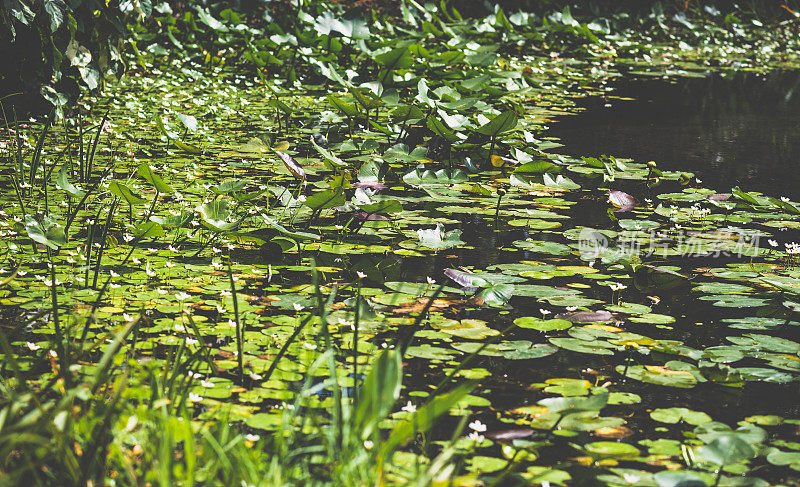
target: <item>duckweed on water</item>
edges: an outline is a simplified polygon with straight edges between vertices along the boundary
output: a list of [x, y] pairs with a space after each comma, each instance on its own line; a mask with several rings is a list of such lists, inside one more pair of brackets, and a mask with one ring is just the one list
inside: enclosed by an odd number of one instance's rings
[[[185, 63], [153, 48], [148, 69], [122, 78], [101, 98], [85, 100], [71, 116], [42, 124], [9, 122], [2, 136], [2, 314], [2, 474], [12, 482], [34, 479], [41, 483], [264, 485], [295, 483], [509, 485], [792, 485], [800, 468], [797, 396], [800, 361], [798, 334], [797, 203], [740, 188], [706, 188], [690, 173], [617, 157], [572, 157], [556, 153], [546, 128], [554, 117], [572, 111], [575, 97], [602, 92], [618, 66], [652, 75], [705, 75], [701, 59], [728, 69], [736, 44], [698, 50], [682, 45], [649, 45], [632, 35], [625, 40], [561, 14], [548, 31], [524, 13], [464, 21], [450, 9], [407, 2], [391, 23], [346, 20], [317, 3], [300, 10], [291, 31], [271, 30], [272, 60], [258, 40], [231, 35], [231, 43], [253, 41], [244, 59], [258, 66], [257, 75]], [[201, 9], [202, 29], [227, 32], [243, 25], [228, 12], [220, 21]], [[540, 55], [547, 41], [563, 47], [563, 56]], [[770, 63], [792, 62], [791, 53], [767, 58]], [[581, 47], [558, 44], [565, 34]]]

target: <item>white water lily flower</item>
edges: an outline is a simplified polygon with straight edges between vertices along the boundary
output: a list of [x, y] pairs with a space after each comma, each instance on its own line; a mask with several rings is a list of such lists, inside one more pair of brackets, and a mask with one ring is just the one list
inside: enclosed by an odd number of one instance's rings
[[487, 426], [479, 421], [480, 420], [476, 420], [473, 422], [469, 423], [468, 427], [473, 430], [480, 433], [484, 432], [487, 430]]
[[476, 443], [481, 443], [484, 441], [485, 437], [477, 432], [473, 430], [468, 436], [468, 438]]
[[417, 409], [415, 405], [413, 405], [411, 401], [408, 401], [407, 405], [400, 409], [403, 411], [405, 411], [409, 413], [414, 413]]

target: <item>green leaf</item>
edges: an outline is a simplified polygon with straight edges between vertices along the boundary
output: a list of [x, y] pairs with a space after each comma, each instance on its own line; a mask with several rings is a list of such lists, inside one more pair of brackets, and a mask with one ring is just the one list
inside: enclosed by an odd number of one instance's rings
[[76, 187], [70, 182], [68, 178], [66, 165], [62, 165], [58, 173], [56, 180], [56, 185], [60, 188], [76, 198], [82, 198], [86, 195], [84, 192]]
[[358, 115], [358, 111], [355, 104], [348, 103], [333, 95], [328, 95], [327, 98], [328, 102], [330, 103], [338, 110], [346, 116], [351, 118]]
[[263, 220], [269, 227], [274, 229], [283, 235], [284, 235], [293, 239], [304, 241], [305, 240], [321, 240], [319, 235], [307, 232], [289, 230], [274, 220], [264, 215], [262, 215]]
[[165, 183], [162, 178], [152, 171], [152, 168], [147, 163], [143, 163], [138, 166], [137, 172], [140, 176], [150, 183], [159, 193], [171, 193], [175, 190]]
[[64, 21], [64, 12], [66, 9], [66, 3], [62, 0], [44, 0], [43, 3], [44, 8], [50, 19], [50, 29], [51, 33], [56, 31]]
[[532, 317], [521, 317], [514, 320], [514, 324], [521, 328], [527, 328], [545, 332], [549, 331], [564, 330], [569, 328], [573, 325], [570, 321], [559, 319], [544, 320], [540, 318]]
[[202, 215], [204, 225], [211, 230], [225, 232], [233, 230], [238, 226], [238, 221], [232, 221], [232, 213], [228, 201], [224, 199], [217, 199], [198, 206], [196, 210]]
[[346, 200], [343, 192], [340, 188], [336, 190], [322, 190], [307, 197], [303, 204], [314, 210], [324, 209], [342, 206], [346, 204]]
[[475, 131], [480, 134], [488, 136], [493, 138], [516, 127], [518, 119], [516, 113], [511, 110], [502, 113], [477, 129]]
[[577, 412], [590, 411], [599, 411], [608, 404], [609, 392], [600, 392], [602, 393], [585, 396], [577, 396], [550, 398], [543, 399], [538, 401], [539, 405], [546, 407], [549, 411], [561, 414], [569, 414]]
[[625, 443], [609, 441], [600, 441], [587, 444], [583, 447], [587, 453], [594, 458], [601, 459], [630, 459], [638, 457], [640, 453], [638, 449], [632, 445]]
[[684, 408], [673, 407], [666, 409], [660, 408], [653, 410], [650, 414], [651, 418], [656, 421], [673, 424], [683, 421], [692, 425], [700, 425], [712, 421], [712, 418], [703, 412], [694, 411]]
[[699, 448], [696, 452], [696, 458], [701, 461], [709, 462], [718, 465], [723, 466], [752, 458], [756, 455], [754, 448], [746, 441], [736, 434], [724, 434], [719, 436], [706, 446]]
[[388, 415], [399, 397], [402, 383], [402, 357], [399, 350], [385, 350], [375, 359], [358, 396], [358, 403], [355, 413], [353, 428], [364, 440], [373, 434], [379, 423]]
[[381, 99], [376, 97], [370, 90], [366, 89], [355, 88], [351, 88], [350, 92], [356, 100], [364, 109], [369, 110], [381, 107], [385, 103]]
[[116, 180], [112, 180], [109, 184], [109, 191], [113, 194], [125, 200], [128, 204], [133, 205], [141, 204], [146, 203], [146, 200], [134, 194], [131, 189], [124, 184]]
[[378, 55], [374, 57], [375, 61], [382, 65], [387, 70], [405, 69], [411, 67], [413, 64], [413, 59], [409, 45], [404, 45]]
[[449, 392], [435, 397], [413, 413], [406, 420], [394, 427], [385, 442], [380, 446], [379, 458], [386, 460], [390, 459], [391, 455], [395, 450], [420, 433], [427, 432], [434, 424], [437, 418], [446, 413], [473, 390], [476, 384], [469, 383], [461, 385]]
[[514, 291], [514, 286], [510, 284], [497, 284], [488, 286], [483, 289], [478, 293], [478, 297], [482, 298], [485, 304], [492, 306], [500, 306], [504, 305], [513, 297]]
[[347, 167], [347, 163], [326, 149], [317, 144], [313, 137], [311, 137], [310, 140], [315, 149], [322, 155], [324, 159], [328, 162], [335, 168]]
[[25, 220], [25, 226], [28, 236], [33, 240], [54, 250], [66, 244], [66, 236], [62, 227], [58, 224], [56, 220], [47, 215], [44, 216], [41, 224], [32, 215], [26, 215]]
[[247, 186], [248, 182], [247, 180], [227, 179], [216, 185], [210, 186], [207, 188], [216, 194], [221, 195], [226, 195], [230, 193], [238, 191], [242, 189]]
[[141, 239], [146, 239], [144, 238], [153, 239], [162, 237], [166, 234], [163, 228], [159, 223], [153, 221], [149, 221], [142, 224], [136, 227], [133, 233], [137, 237]]
[[446, 232], [444, 226], [438, 222], [436, 227], [432, 229], [423, 229], [417, 230], [420, 245], [426, 247], [433, 249], [443, 249], [458, 246], [465, 243], [460, 238], [462, 231], [457, 229]]

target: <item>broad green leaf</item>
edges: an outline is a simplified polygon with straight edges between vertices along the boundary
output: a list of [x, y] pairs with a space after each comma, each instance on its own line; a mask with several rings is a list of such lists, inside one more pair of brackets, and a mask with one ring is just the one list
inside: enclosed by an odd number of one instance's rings
[[516, 127], [518, 119], [516, 113], [513, 111], [509, 110], [498, 115], [491, 120], [475, 130], [477, 133], [488, 136], [493, 138]]
[[391, 410], [399, 397], [402, 383], [402, 358], [399, 350], [385, 350], [379, 354], [372, 364], [370, 371], [364, 381], [358, 396], [358, 404], [356, 408], [353, 425], [355, 433], [366, 439], [371, 436], [377, 427], [379, 422], [383, 420]]
[[175, 190], [165, 183], [161, 177], [157, 175], [147, 163], [143, 163], [138, 166], [137, 172], [140, 176], [150, 183], [159, 193], [171, 193]]
[[25, 216], [25, 226], [28, 236], [33, 240], [54, 250], [66, 244], [66, 236], [62, 227], [57, 221], [49, 216], [45, 215], [41, 224], [31, 215]]
[[109, 184], [109, 191], [113, 194], [125, 200], [128, 204], [132, 205], [136, 205], [146, 203], [146, 200], [134, 194], [131, 189], [124, 184], [118, 181], [112, 180]]
[[135, 228], [133, 233], [137, 237], [141, 239], [153, 239], [161, 237], [165, 235], [163, 228], [160, 224], [154, 221], [150, 221], [141, 224]]
[[374, 57], [375, 61], [382, 65], [385, 69], [390, 70], [405, 69], [411, 67], [413, 64], [413, 58], [408, 45], [404, 45], [383, 53], [379, 54]]
[[212, 230], [225, 232], [233, 230], [238, 226], [238, 222], [233, 219], [233, 215], [231, 209], [227, 200], [223, 199], [217, 199], [198, 206], [195, 210], [201, 214], [205, 226]]
[[233, 192], [237, 192], [247, 186], [248, 182], [247, 180], [233, 179], [226, 179], [220, 183], [207, 188], [216, 194], [221, 195], [226, 195]]
[[756, 453], [752, 446], [746, 441], [736, 434], [723, 434], [716, 438], [709, 444], [696, 450], [696, 457], [698, 460], [712, 463], [722, 466], [728, 465], [754, 457]]
[[66, 165], [62, 165], [58, 173], [56, 180], [56, 185], [60, 188], [76, 198], [82, 198], [85, 194], [84, 192], [76, 187], [70, 182], [68, 178]]
[[307, 197], [303, 204], [312, 209], [313, 210], [317, 210], [337, 207], [346, 205], [346, 200], [343, 192], [340, 188], [336, 190], [325, 190], [317, 192]]

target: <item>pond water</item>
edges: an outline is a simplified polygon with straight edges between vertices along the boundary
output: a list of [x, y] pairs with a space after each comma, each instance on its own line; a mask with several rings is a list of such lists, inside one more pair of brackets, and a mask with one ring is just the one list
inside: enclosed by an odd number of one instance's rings
[[[783, 243], [799, 239], [784, 227], [800, 228], [800, 207], [741, 194], [728, 200], [708, 198], [737, 184], [774, 195], [797, 196], [789, 177], [799, 141], [791, 123], [799, 101], [789, 94], [800, 79], [796, 73], [673, 80], [630, 78], [616, 80], [605, 96], [578, 99], [581, 115], [561, 118], [548, 131], [538, 132], [556, 114], [576, 108], [560, 86], [542, 83], [520, 126], [542, 138], [557, 136], [565, 145], [552, 151], [576, 157], [605, 154], [634, 159], [623, 166], [595, 164], [590, 161], [528, 153], [528, 140], [510, 139], [502, 153], [533, 162], [475, 174], [458, 169], [461, 159], [428, 161], [404, 148], [356, 134], [343, 118], [315, 127], [325, 92], [289, 94], [298, 130], [282, 135], [291, 166], [257, 137], [276, 128], [259, 86], [232, 84], [190, 73], [168, 73], [152, 85], [169, 90], [202, 121], [202, 134], [189, 139], [204, 149], [167, 145], [152, 121], [154, 113], [183, 114], [142, 98], [140, 83], [119, 87], [121, 103], [111, 111], [112, 130], [100, 151], [104, 162], [120, 141], [128, 150], [114, 175], [117, 189], [125, 185], [146, 198], [126, 197], [115, 215], [112, 196], [102, 193], [80, 214], [68, 245], [57, 254], [56, 280], [65, 283], [59, 301], [77, 312], [69, 327], [87, 326], [89, 338], [103, 337], [109, 326], [145, 309], [136, 358], [163, 361], [171, 349], [202, 339], [215, 365], [202, 369], [203, 380], [191, 386], [197, 419], [218, 418], [223, 408], [235, 407], [233, 419], [256, 431], [276, 427], [282, 405], [310, 373], [307, 364], [319, 355], [319, 325], [298, 326], [316, 304], [311, 276], [312, 264], [322, 271], [322, 294], [338, 293], [327, 322], [338, 349], [345, 394], [353, 383], [352, 357], [357, 357], [359, 375], [378, 350], [413, 334], [414, 317], [439, 283], [447, 286], [405, 353], [406, 381], [401, 403], [421, 403], [451, 371], [461, 368], [457, 378], [481, 381], [475, 392], [435, 428], [431, 438], [449, 438], [461, 413], [488, 424], [488, 435], [515, 429], [548, 443], [534, 450], [541, 466], [557, 466], [577, 476], [583, 470], [572, 444], [621, 439], [642, 455], [634, 459], [623, 454], [624, 466], [644, 470], [680, 463], [680, 442], [711, 419], [734, 426], [743, 419], [770, 427], [771, 444], [793, 438], [800, 411], [796, 396], [800, 365], [800, 322], [794, 321], [800, 278], [797, 257], [783, 251]], [[23, 273], [0, 299], [9, 322], [40, 313], [47, 293], [42, 255], [21, 232], [16, 240], [32, 251]], [[151, 199], [160, 232], [143, 244], [118, 244], [108, 249], [102, 265], [82, 265], [81, 243], [90, 241], [91, 220], [114, 220], [115, 244], [130, 234], [144, 235]], [[332, 153], [340, 155], [362, 186], [382, 189], [359, 193], [343, 184], [308, 140], [323, 131]], [[54, 330], [40, 319], [14, 337], [19, 348], [45, 347]], [[587, 409], [568, 421], [540, 404], [562, 395]], [[358, 223], [354, 212], [341, 210], [346, 201], [359, 207], [381, 203], [385, 217]], [[618, 211], [608, 202], [608, 190], [625, 191], [638, 201], [630, 211]], [[475, 445], [463, 439], [482, 458], [503, 456], [498, 442]], [[609, 240], [598, 256], [586, 257], [586, 235]], [[309, 407], [326, 415], [333, 399], [324, 394], [309, 399]], [[113, 285], [104, 299], [87, 283], [97, 274]], [[153, 192], [155, 170], [181, 197]], [[315, 206], [313, 198], [331, 191], [337, 187], [339, 203]], [[97, 322], [80, 321], [92, 303], [102, 300]], [[654, 159], [664, 172], [657, 186], [644, 162]], [[684, 184], [676, 169], [696, 172], [704, 183]], [[271, 376], [268, 367], [284, 343], [287, 355]], [[775, 467], [761, 476], [778, 480], [795, 474]], [[17, 212], [13, 190], [6, 191], [3, 211]], [[306, 171], [305, 185], [288, 169], [296, 165]], [[190, 334], [185, 323], [191, 314], [201, 333]], [[305, 206], [284, 196], [290, 192], [306, 195]], [[232, 318], [243, 316], [241, 340]], [[281, 247], [279, 236], [292, 236], [292, 246]], [[777, 249], [765, 248], [767, 238], [779, 240]], [[693, 415], [691, 422], [675, 419], [677, 413]], [[379, 173], [386, 187], [368, 178]], [[206, 115], [208, 106], [225, 116]], [[236, 356], [245, 357], [238, 374]]]
[[553, 151], [575, 156], [613, 155], [643, 162], [651, 160], [667, 169], [692, 171], [709, 187], [724, 191], [736, 186], [773, 195], [783, 195], [796, 199], [800, 194], [800, 185], [796, 184], [800, 161], [800, 71], [779, 71], [765, 74], [742, 72], [698, 78], [621, 77], [609, 83], [613, 89], [605, 96], [592, 96], [581, 99], [578, 104], [582, 111], [579, 116], [560, 117], [550, 126], [549, 134], [560, 139], [564, 146]]

